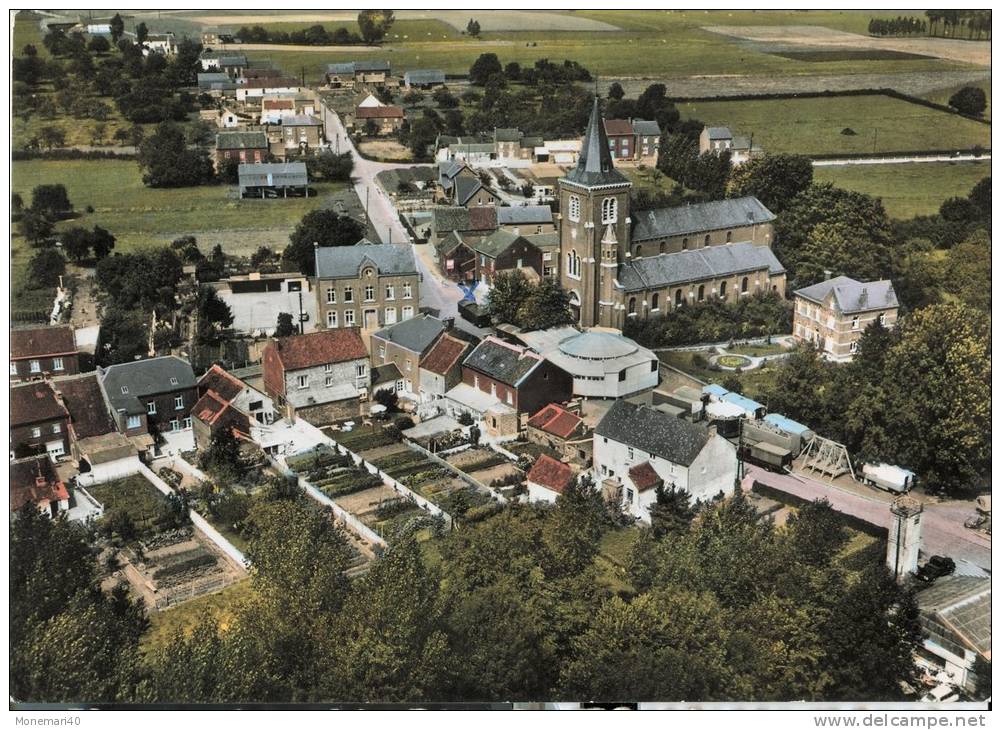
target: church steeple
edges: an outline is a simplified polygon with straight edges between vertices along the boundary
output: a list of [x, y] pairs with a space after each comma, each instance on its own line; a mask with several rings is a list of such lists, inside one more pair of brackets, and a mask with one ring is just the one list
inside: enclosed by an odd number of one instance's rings
[[614, 168], [597, 96], [595, 96], [589, 121], [585, 133], [576, 168], [566, 174], [565, 179], [570, 182], [585, 186], [615, 185], [629, 182], [626, 178]]

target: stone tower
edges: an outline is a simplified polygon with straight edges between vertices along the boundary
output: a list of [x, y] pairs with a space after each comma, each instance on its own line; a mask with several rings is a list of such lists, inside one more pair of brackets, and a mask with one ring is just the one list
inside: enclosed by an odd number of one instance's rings
[[560, 262], [561, 284], [571, 295], [575, 308], [579, 308], [579, 324], [584, 327], [596, 326], [621, 327], [623, 316], [621, 297], [616, 297], [614, 285], [618, 267], [628, 257], [630, 232], [629, 203], [630, 182], [614, 168], [597, 97], [595, 97], [577, 166], [557, 182], [560, 207]]
[[891, 516], [887, 546], [887, 566], [897, 581], [902, 581], [908, 574], [916, 571], [920, 544], [921, 522], [923, 507], [921, 503], [909, 497], [900, 497], [894, 501], [890, 508]]

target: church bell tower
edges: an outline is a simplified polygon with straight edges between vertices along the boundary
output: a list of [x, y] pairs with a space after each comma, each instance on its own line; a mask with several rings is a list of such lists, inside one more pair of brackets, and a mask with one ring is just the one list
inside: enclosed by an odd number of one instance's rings
[[560, 207], [560, 278], [562, 287], [570, 293], [575, 310], [579, 309], [579, 323], [582, 327], [601, 326], [615, 327], [621, 319], [614, 310], [623, 306], [616, 298], [614, 284], [618, 268], [628, 257], [630, 233], [629, 202], [630, 181], [615, 169], [597, 98], [595, 98], [576, 167], [557, 182]]

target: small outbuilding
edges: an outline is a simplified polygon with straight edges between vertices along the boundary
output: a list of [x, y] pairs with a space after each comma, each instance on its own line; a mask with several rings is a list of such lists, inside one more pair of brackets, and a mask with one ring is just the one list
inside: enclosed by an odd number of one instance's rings
[[271, 198], [308, 197], [309, 192], [307, 167], [304, 162], [292, 162], [290, 163], [242, 163], [238, 168], [240, 198]]

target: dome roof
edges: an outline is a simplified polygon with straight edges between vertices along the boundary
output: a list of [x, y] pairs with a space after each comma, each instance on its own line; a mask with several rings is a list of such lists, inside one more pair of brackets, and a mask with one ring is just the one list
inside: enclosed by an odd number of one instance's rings
[[607, 332], [586, 332], [571, 337], [560, 343], [559, 350], [568, 356], [585, 359], [603, 360], [626, 356], [635, 352], [639, 349], [634, 343], [623, 337]]

